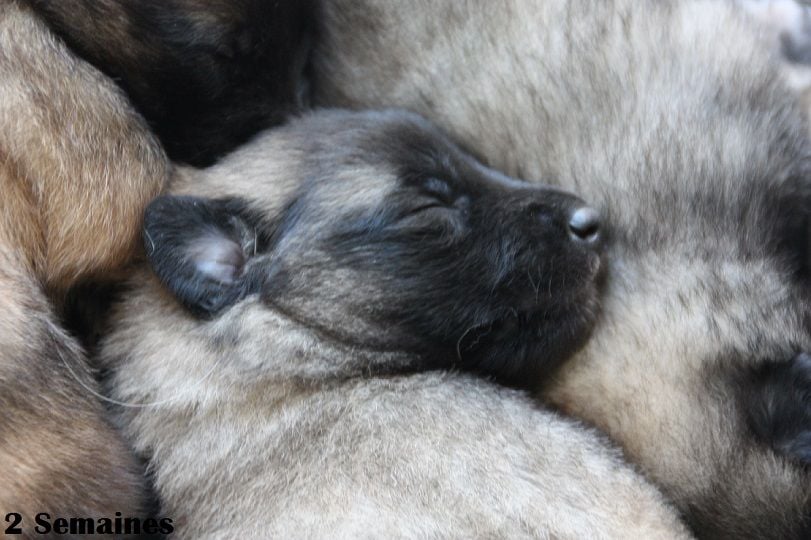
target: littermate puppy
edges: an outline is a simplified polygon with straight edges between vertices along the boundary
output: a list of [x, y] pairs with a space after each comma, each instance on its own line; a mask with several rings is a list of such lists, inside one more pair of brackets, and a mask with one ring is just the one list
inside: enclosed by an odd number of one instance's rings
[[553, 376], [537, 381], [545, 399], [606, 431], [679, 507], [694, 530], [703, 538], [811, 539], [811, 358], [811, 290], [811, 143], [805, 115], [779, 75], [780, 57], [759, 39], [756, 24], [732, 2], [689, 0], [664, 2], [629, 0], [571, 2], [508, 0], [493, 11], [487, 2], [447, 0], [326, 0], [313, 69], [313, 90], [320, 104], [355, 107], [402, 106], [431, 117], [495, 168], [520, 176], [553, 179], [556, 184], [581, 194], [600, 209], [605, 221], [605, 277], [600, 318], [588, 343]]
[[210, 164], [261, 130], [281, 122], [305, 101], [307, 92], [303, 72], [309, 48], [316, 0], [22, 0], [36, 11], [76, 54], [94, 65], [118, 83], [154, 129], [172, 159], [200, 166]]
[[52, 518], [110, 518], [141, 515], [145, 502], [144, 476], [134, 457], [105, 418], [104, 410], [93, 394], [96, 388], [77, 343], [60, 328], [54, 308], [71, 286], [82, 279], [109, 276], [128, 263], [137, 252], [142, 211], [150, 199], [157, 195], [169, 174], [169, 165], [158, 143], [112, 82], [75, 56], [33, 14], [14, 0], [0, 0], [0, 477], [0, 516], [9, 535], [19, 528], [25, 537], [42, 537], [34, 531], [37, 513], [47, 513]]
[[123, 404], [117, 418], [139, 453], [149, 460], [166, 514], [175, 518], [175, 538], [688, 538], [684, 528], [657, 492], [593, 431], [539, 408], [521, 393], [448, 368], [468, 364], [479, 370], [516, 376], [505, 359], [509, 354], [532, 366], [523, 376], [537, 378], [580, 345], [595, 320], [600, 227], [597, 217], [580, 199], [556, 189], [523, 183], [480, 165], [419, 117], [406, 113], [320, 111], [267, 133], [206, 171], [184, 170], [169, 194], [156, 199], [146, 211], [144, 241], [150, 264], [135, 276], [100, 350], [112, 396]]

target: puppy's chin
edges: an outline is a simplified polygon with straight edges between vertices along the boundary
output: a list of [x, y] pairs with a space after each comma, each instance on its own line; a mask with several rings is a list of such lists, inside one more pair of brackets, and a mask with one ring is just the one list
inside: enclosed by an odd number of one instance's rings
[[535, 385], [585, 344], [595, 324], [598, 311], [597, 293], [593, 286], [565, 302], [530, 312], [510, 310], [503, 315], [483, 324], [469, 328], [458, 341], [456, 350], [457, 358], [463, 368], [491, 376], [502, 383], [518, 387], [526, 387]]

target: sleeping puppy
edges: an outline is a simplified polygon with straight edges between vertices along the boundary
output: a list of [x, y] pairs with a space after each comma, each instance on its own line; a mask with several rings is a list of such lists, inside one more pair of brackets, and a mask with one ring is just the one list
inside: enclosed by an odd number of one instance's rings
[[299, 106], [306, 93], [302, 73], [307, 55], [314, 0], [25, 0], [76, 53], [118, 82], [154, 129], [172, 159], [200, 166], [211, 163], [262, 129], [278, 123]]
[[601, 210], [606, 228], [601, 315], [588, 343], [553, 376], [537, 381], [541, 397], [606, 431], [677, 505], [699, 536], [711, 539], [811, 539], [811, 247], [811, 141], [807, 119], [780, 73], [782, 61], [753, 22], [735, 3], [708, 0], [563, 2], [550, 0], [506, 0], [498, 10], [485, 9], [485, 3], [450, 0], [324, 0], [321, 42], [314, 51], [313, 92], [319, 104], [350, 107], [403, 106], [433, 119], [493, 166], [521, 177], [544, 178], [583, 195]]
[[94, 397], [95, 385], [78, 344], [58, 325], [57, 309], [69, 288], [80, 280], [115, 275], [136, 253], [142, 213], [148, 201], [158, 193], [169, 174], [169, 165], [158, 143], [112, 82], [69, 52], [31, 12], [14, 0], [0, 0], [0, 471], [0, 513], [4, 519], [9, 512], [20, 514], [24, 534], [32, 534], [36, 513], [47, 512], [52, 517], [115, 517], [115, 511], [129, 517], [143, 511], [145, 481], [137, 462], [104, 417], [104, 410]]
[[[658, 493], [594, 432], [537, 407], [523, 394], [456, 371], [457, 365], [509, 377], [536, 379], [578, 348], [590, 330], [596, 314], [599, 219], [580, 199], [559, 190], [520, 182], [480, 165], [419, 117], [406, 113], [321, 111], [266, 134], [206, 171], [183, 170], [170, 194], [156, 199], [146, 211], [144, 241], [150, 264], [136, 275], [100, 351], [113, 398], [133, 406], [120, 409], [118, 419], [139, 453], [150, 460], [166, 514], [175, 517], [177, 538], [427, 538], [687, 538], [684, 528]], [[524, 373], [510, 371], [512, 356], [532, 367]]]

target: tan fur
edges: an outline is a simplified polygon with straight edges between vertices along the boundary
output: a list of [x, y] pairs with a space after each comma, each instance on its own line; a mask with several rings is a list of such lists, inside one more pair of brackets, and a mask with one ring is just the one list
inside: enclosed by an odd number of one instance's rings
[[6, 226], [29, 235], [31, 230], [40, 231], [40, 241], [23, 244], [39, 278], [50, 288], [62, 291], [80, 279], [114, 270], [133, 255], [142, 208], [159, 190], [167, 175], [165, 158], [141, 119], [131, 110], [113, 84], [75, 57], [34, 18], [7, 0], [3, 5], [4, 24], [0, 33], [0, 68], [3, 74], [0, 89], [0, 155], [5, 183], [15, 183], [16, 197], [2, 204], [22, 207], [16, 217], [26, 213], [31, 218], [7, 222]]
[[36, 512], [50, 512], [52, 516], [113, 517], [116, 511], [132, 514], [142, 511], [144, 480], [135, 461], [105, 418], [103, 408], [90, 391], [96, 388], [77, 343], [59, 328], [52, 304], [60, 302], [65, 291], [80, 279], [110, 277], [134, 257], [144, 205], [161, 189], [170, 168], [158, 144], [112, 82], [75, 57], [31, 13], [12, 0], [0, 1], [0, 411], [0, 468], [4, 480], [0, 486], [0, 513], [22, 512], [26, 533], [30, 534]]
[[55, 325], [54, 316], [40, 288], [20, 260], [17, 253], [0, 243], [0, 402], [0, 467], [4, 472], [0, 495], [0, 510], [4, 515], [14, 511], [22, 515], [26, 537], [30, 537], [36, 514], [47, 511], [52, 516], [107, 517], [118, 511], [136, 515], [144, 510], [144, 481], [140, 468], [116, 431], [104, 420], [105, 412], [88, 389], [95, 389], [96, 385], [89, 373], [82, 353], [73, 340]]
[[[96, 0], [90, 3], [81, 1], [70, 4], [48, 0], [21, 0], [36, 8], [59, 14], [58, 23], [60, 28], [67, 29], [74, 43], [79, 43], [83, 52], [93, 58], [102, 58], [125, 70], [133, 70], [161, 55], [164, 43], [142, 39], [140, 33], [151, 29], [157, 33], [158, 29], [141, 28], [142, 21], [132, 20], [133, 7], [119, 0]], [[210, 35], [226, 34], [238, 21], [240, 13], [229, 0], [179, 0], [165, 7], [167, 19], [162, 23], [167, 24], [174, 13], [181, 13], [189, 19], [182, 21], [188, 24], [186, 37], [178, 31], [177, 40], [211, 39]], [[222, 43], [224, 50], [235, 45], [231, 43]], [[150, 83], [138, 80], [133, 82], [137, 85]]]
[[322, 40], [315, 57], [315, 91], [322, 104], [357, 107], [403, 106], [432, 118], [492, 165], [515, 175], [553, 182], [577, 192], [604, 210], [614, 237], [608, 247], [603, 316], [588, 346], [551, 381], [544, 398], [607, 431], [675, 501], [699, 534], [711, 538], [787, 538], [808, 526], [811, 486], [808, 471], [754, 441], [744, 420], [736, 382], [751, 366], [768, 361], [781, 362], [810, 347], [806, 290], [771, 251], [776, 218], [767, 215], [770, 196], [792, 198], [792, 181], [808, 176], [802, 165], [809, 155], [807, 128], [797, 103], [778, 79], [775, 59], [731, 2], [617, 0], [588, 2], [511, 0], [494, 7], [482, 1], [442, 1], [327, 0]]
[[244, 0], [168, 0], [159, 2], [123, 0], [19, 0], [27, 5], [80, 57], [114, 80], [126, 93], [134, 107], [148, 122], [172, 160], [198, 166], [208, 166], [249, 139], [262, 129], [282, 123], [289, 113], [299, 110], [306, 97], [303, 70], [307, 53], [313, 0], [290, 1]]
[[[110, 371], [114, 399], [145, 406], [119, 408], [121, 423], [137, 450], [149, 459], [167, 513], [177, 520], [176, 538], [558, 538], [688, 538], [686, 531], [659, 495], [595, 432], [537, 407], [525, 395], [470, 376], [443, 372], [385, 376], [368, 375], [375, 368], [410, 364], [410, 353], [349, 344], [297, 320], [254, 293], [209, 322], [194, 318], [144, 267], [132, 281], [133, 290], [115, 312], [113, 330], [102, 345], [101, 360]], [[207, 171], [184, 170], [171, 192], [219, 199], [237, 197], [270, 220], [279, 215], [306, 179], [326, 184], [316, 194], [324, 224], [339, 221], [345, 208], [377, 203], [396, 180], [391, 164], [356, 157], [346, 140], [330, 139], [330, 132], [364, 133], [356, 119], [343, 115], [318, 123], [315, 117], [265, 135]], [[343, 306], [321, 304], [315, 309], [326, 321]], [[282, 239], [282, 244], [308, 242], [307, 235]], [[356, 298], [370, 293], [373, 285], [353, 291]], [[380, 141], [380, 134], [360, 139]], [[259, 254], [255, 264], [272, 255]]]

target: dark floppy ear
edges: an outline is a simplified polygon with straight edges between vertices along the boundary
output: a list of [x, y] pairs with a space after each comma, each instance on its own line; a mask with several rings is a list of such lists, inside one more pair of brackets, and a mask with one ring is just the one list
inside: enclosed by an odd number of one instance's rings
[[256, 251], [257, 234], [245, 219], [244, 203], [236, 199], [216, 200], [185, 196], [166, 195], [153, 200], [145, 211], [143, 238], [149, 263], [160, 280], [186, 308], [201, 317], [210, 317], [233, 304], [250, 291], [250, 285], [244, 274], [246, 264]]

